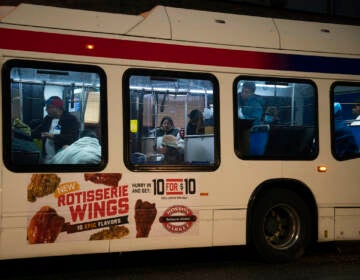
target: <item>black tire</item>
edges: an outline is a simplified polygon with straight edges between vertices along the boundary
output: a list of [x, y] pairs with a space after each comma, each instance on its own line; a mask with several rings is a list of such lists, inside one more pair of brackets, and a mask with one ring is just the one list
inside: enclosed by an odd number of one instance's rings
[[293, 191], [285, 189], [275, 189], [264, 192], [255, 202], [253, 210], [250, 219], [250, 233], [251, 246], [262, 259], [268, 262], [275, 263], [292, 261], [302, 256], [312, 237], [311, 216], [308, 205]]

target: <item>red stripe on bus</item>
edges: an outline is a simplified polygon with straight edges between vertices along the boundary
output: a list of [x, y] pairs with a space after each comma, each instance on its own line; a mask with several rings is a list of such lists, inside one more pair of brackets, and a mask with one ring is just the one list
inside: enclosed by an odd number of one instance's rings
[[[94, 37], [33, 31], [4, 28], [0, 28], [0, 38], [7, 38], [0, 41], [0, 48], [4, 49], [64, 54], [123, 59], [131, 59], [149, 61], [167, 62], [232, 67], [259, 68], [276, 68], [273, 62], [279, 62], [281, 56], [277, 54], [215, 48], [194, 46], [188, 46], [162, 43], [158, 43]], [[86, 46], [90, 44], [93, 45], [94, 49], [88, 49]]]

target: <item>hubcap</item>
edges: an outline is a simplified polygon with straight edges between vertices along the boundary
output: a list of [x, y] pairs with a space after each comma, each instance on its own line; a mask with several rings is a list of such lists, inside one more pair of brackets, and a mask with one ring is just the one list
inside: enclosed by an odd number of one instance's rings
[[272, 247], [279, 250], [284, 250], [289, 248], [295, 244], [299, 237], [300, 233], [300, 219], [295, 209], [288, 205], [282, 204], [278, 204], [273, 207], [266, 213], [263, 226], [264, 228], [264, 233], [266, 242]]

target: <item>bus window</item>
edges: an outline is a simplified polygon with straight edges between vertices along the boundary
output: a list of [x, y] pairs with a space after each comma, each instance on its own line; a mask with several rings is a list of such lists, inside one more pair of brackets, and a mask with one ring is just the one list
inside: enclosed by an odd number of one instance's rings
[[258, 79], [247, 77], [240, 77], [234, 81], [234, 114], [235, 124], [234, 128], [235, 138], [235, 151], [238, 156], [243, 159], [290, 159], [307, 160], [314, 159], [317, 155], [318, 148], [317, 115], [316, 107], [317, 109], [316, 87], [312, 82], [300, 80], [270, 79]]
[[360, 156], [360, 84], [342, 83], [335, 83], [332, 87], [331, 93], [332, 107], [331, 109], [332, 113], [332, 152], [335, 158], [339, 160], [343, 160], [358, 157]]
[[124, 74], [124, 108], [129, 108], [124, 113], [124, 128], [128, 138], [125, 142], [125, 162], [129, 169], [138, 170], [158, 169], [163, 170], [215, 170], [218, 165], [218, 158], [219, 136], [217, 132], [218, 106], [218, 83], [213, 75], [131, 69]]
[[89, 66], [14, 60], [10, 60], [4, 66], [3, 103], [7, 109], [3, 113], [5, 124], [3, 133], [4, 141], [4, 161], [9, 169], [15, 171], [43, 171], [47, 170], [68, 171], [84, 170], [88, 171], [103, 169], [107, 157], [105, 135], [106, 129], [105, 76], [101, 68]]

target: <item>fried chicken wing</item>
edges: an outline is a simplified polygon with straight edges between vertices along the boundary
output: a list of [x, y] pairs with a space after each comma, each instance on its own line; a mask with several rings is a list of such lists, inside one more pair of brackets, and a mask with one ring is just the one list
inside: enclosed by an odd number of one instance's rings
[[27, 231], [27, 236], [29, 244], [46, 243], [54, 243], [59, 234], [62, 230], [65, 220], [64, 218], [58, 215], [56, 211], [52, 208], [48, 206], [43, 206], [32, 218], [28, 226]]
[[103, 184], [109, 186], [118, 186], [118, 184], [122, 176], [122, 174], [120, 173], [85, 173], [84, 175], [85, 181], [90, 181], [97, 184]]
[[36, 201], [37, 198], [45, 196], [55, 192], [55, 191], [59, 184], [61, 180], [56, 174], [33, 174], [31, 178], [31, 180], [27, 188], [27, 193], [28, 201], [32, 202]]
[[144, 202], [140, 199], [138, 199], [135, 205], [135, 218], [137, 234], [136, 235], [137, 238], [148, 237], [149, 234], [157, 213], [157, 210], [155, 206], [155, 203], [152, 203], [145, 201]]

